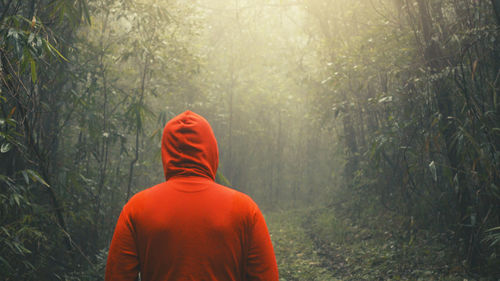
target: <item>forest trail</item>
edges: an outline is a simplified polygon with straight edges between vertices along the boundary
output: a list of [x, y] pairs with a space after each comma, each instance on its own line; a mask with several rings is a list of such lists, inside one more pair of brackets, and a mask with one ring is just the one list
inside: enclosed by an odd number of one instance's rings
[[373, 222], [373, 224], [360, 226], [355, 224], [348, 218], [337, 218], [330, 209], [323, 208], [316, 209], [303, 209], [280, 212], [270, 212], [266, 214], [266, 219], [273, 242], [280, 273], [280, 281], [324, 281], [349, 280], [484, 280], [471, 278], [464, 273], [462, 268], [453, 259], [453, 255], [445, 250], [446, 246], [439, 243], [437, 237], [429, 238], [430, 233], [413, 234], [405, 230], [404, 225], [397, 233], [392, 229], [388, 231], [383, 231], [391, 221], [384, 223], [385, 217]]
[[290, 211], [286, 212], [274, 212], [267, 214], [266, 219], [274, 246], [280, 273], [280, 281], [337, 280], [325, 265], [324, 258], [321, 257], [316, 249], [317, 247], [303, 226], [303, 222], [302, 211]]

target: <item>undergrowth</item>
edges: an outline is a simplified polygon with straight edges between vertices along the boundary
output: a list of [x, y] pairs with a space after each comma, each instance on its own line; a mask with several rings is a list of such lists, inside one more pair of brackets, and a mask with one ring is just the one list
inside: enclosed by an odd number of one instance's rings
[[321, 207], [268, 213], [267, 219], [277, 258], [280, 274], [280, 281], [337, 280], [466, 280], [498, 280], [493, 277], [482, 277], [468, 275], [462, 263], [457, 257], [453, 243], [447, 240], [446, 233], [434, 233], [430, 230], [419, 229], [412, 220], [393, 213], [383, 213], [377, 216], [371, 217], [365, 215], [353, 221], [347, 214], [332, 208]]
[[322, 260], [315, 249], [315, 245], [302, 226], [305, 212], [302, 210], [293, 210], [295, 211], [277, 212], [269, 213], [266, 217], [267, 222], [273, 243], [280, 273], [280, 281], [310, 281], [339, 280], [334, 277], [329, 270], [322, 265]]

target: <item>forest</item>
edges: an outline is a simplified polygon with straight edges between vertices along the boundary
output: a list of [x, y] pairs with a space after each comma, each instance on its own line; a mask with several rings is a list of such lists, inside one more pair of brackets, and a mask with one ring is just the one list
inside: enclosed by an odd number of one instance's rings
[[164, 181], [160, 151], [162, 130], [168, 120], [189, 109], [207, 118], [217, 138], [220, 160], [216, 181], [249, 195], [258, 203], [266, 218], [278, 263], [281, 281], [336, 280], [500, 280], [500, 0], [160, 0], [0, 0], [0, 280], [103, 280], [110, 239], [122, 207], [133, 194]]

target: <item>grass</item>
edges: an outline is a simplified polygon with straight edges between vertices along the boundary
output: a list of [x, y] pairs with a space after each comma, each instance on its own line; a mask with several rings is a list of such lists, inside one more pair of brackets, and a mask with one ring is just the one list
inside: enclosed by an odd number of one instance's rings
[[315, 249], [314, 243], [309, 237], [302, 225], [302, 221], [304, 217], [304, 210], [295, 210], [297, 211], [278, 212], [274, 212], [267, 215], [266, 219], [274, 246], [280, 273], [280, 281], [309, 281], [338, 280], [322, 264], [322, 260]]
[[416, 228], [411, 221], [400, 218], [393, 214], [382, 215], [375, 218], [367, 218], [353, 222], [349, 217], [336, 214], [334, 210], [325, 208], [305, 209], [267, 213], [266, 218], [274, 245], [280, 274], [280, 281], [293, 281], [376, 280], [495, 280], [493, 279], [473, 279], [466, 274], [462, 265], [454, 256], [449, 243], [439, 242], [446, 240], [438, 235]]

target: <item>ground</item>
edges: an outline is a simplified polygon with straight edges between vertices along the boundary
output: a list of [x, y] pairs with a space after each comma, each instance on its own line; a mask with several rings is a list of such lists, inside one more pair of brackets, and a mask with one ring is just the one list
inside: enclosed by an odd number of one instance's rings
[[266, 218], [275, 249], [280, 275], [280, 281], [319, 281], [352, 280], [493, 280], [496, 279], [473, 278], [465, 273], [464, 268], [453, 256], [453, 252], [448, 245], [441, 243], [439, 235], [431, 235], [429, 231], [418, 230], [412, 225], [413, 221], [398, 221], [391, 217], [381, 216], [368, 224], [354, 223], [347, 217], [334, 214], [333, 208], [320, 208], [312, 209], [308, 208], [283, 212], [283, 211], [266, 212]]

